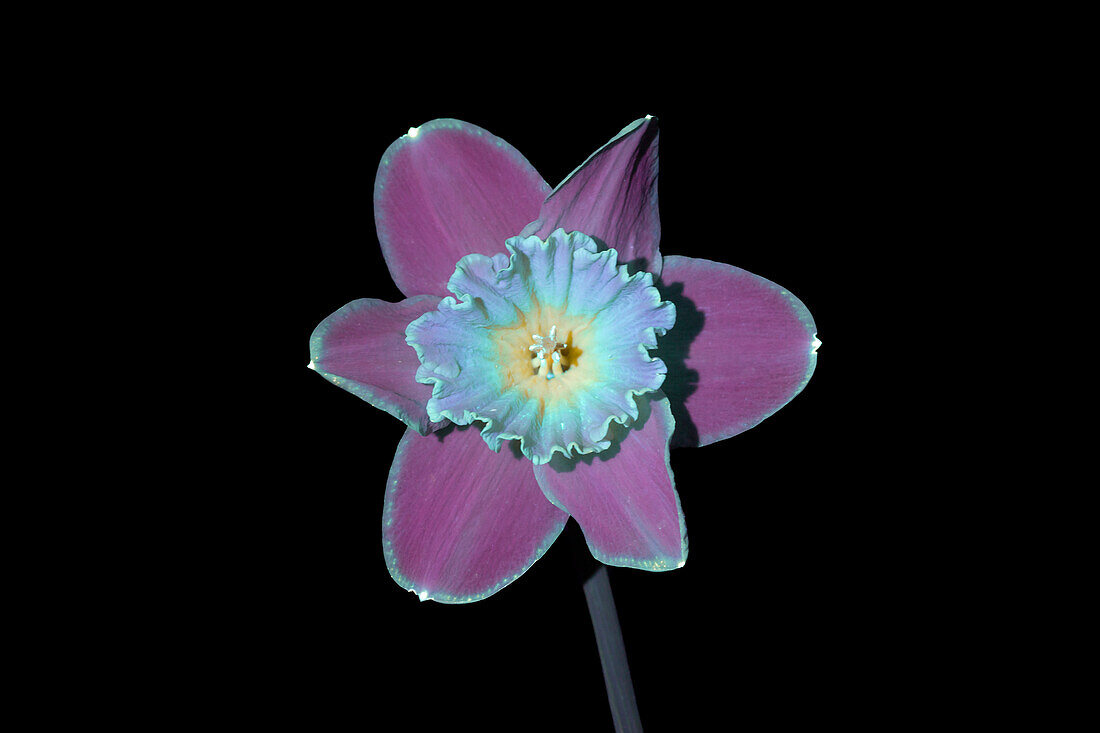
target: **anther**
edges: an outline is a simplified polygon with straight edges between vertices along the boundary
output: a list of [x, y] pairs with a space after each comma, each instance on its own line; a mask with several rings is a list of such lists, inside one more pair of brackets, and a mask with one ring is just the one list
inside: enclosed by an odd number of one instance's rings
[[[531, 362], [536, 374], [542, 374], [545, 369], [546, 379], [550, 380], [563, 373], [566, 363], [563, 363], [560, 350], [566, 347], [566, 343], [557, 343], [557, 332], [556, 324], [551, 326], [548, 337], [544, 337], [538, 334], [532, 334], [533, 345], [529, 346], [529, 350], [535, 353]], [[548, 354], [553, 364], [548, 366], [547, 360]]]

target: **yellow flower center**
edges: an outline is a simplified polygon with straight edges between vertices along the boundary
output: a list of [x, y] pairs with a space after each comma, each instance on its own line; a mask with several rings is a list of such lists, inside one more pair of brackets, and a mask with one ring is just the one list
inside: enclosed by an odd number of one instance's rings
[[579, 389], [592, 383], [598, 376], [594, 355], [584, 336], [589, 333], [594, 316], [580, 317], [566, 314], [563, 310], [543, 307], [537, 304], [529, 312], [520, 314], [512, 324], [494, 329], [499, 350], [497, 363], [503, 375], [505, 389], [518, 389], [525, 398], [539, 400], [568, 398]]

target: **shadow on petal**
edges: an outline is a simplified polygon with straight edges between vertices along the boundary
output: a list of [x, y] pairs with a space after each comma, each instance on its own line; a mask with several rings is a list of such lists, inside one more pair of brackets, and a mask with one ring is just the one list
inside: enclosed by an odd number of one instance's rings
[[663, 394], [657, 392], [638, 399], [639, 419], [629, 428], [616, 427], [608, 433], [615, 438], [612, 448], [595, 455], [585, 455], [563, 460], [555, 456], [550, 463], [535, 466], [535, 476], [544, 494], [554, 505], [571, 515], [581, 527], [592, 555], [605, 564], [659, 571], [682, 568], [686, 554], [686, 531], [669, 461], [668, 444], [674, 428], [670, 407]]
[[555, 453], [547, 465], [558, 473], [568, 473], [573, 471], [578, 463], [590, 466], [596, 461], [604, 462], [615, 458], [622, 449], [622, 442], [632, 430], [642, 430], [652, 414], [651, 400], [656, 399], [663, 399], [659, 392], [634, 396], [638, 409], [638, 418], [634, 420], [625, 426], [615, 421], [612, 422], [605, 437], [612, 443], [608, 448], [597, 453], [591, 453], [579, 455], [572, 453], [567, 457], [559, 452]]
[[432, 433], [432, 435], [441, 443], [453, 432], [457, 430], [460, 431], [468, 429], [471, 425], [458, 425], [452, 422], [451, 424]]
[[522, 453], [519, 440], [508, 440], [506, 443], [508, 448], [512, 453], [514, 457], [521, 460], [525, 459]]
[[[632, 276], [640, 272], [648, 271], [651, 263], [646, 257], [637, 257], [631, 260], [625, 261], [622, 259], [620, 250], [616, 249], [617, 255], [616, 261], [618, 265], [625, 265], [627, 268], [627, 274]], [[597, 243], [597, 252], [602, 252], [613, 247], [599, 237], [589, 235], [591, 239]]]
[[667, 367], [667, 375], [661, 390], [667, 395], [676, 426], [670, 443], [670, 447], [696, 447], [699, 443], [699, 433], [686, 408], [686, 400], [698, 387], [699, 371], [687, 368], [687, 359], [690, 354], [691, 345], [703, 330], [706, 317], [691, 299], [684, 296], [684, 283], [665, 284], [658, 279], [656, 285], [663, 300], [672, 302], [676, 309], [676, 324], [665, 336], [660, 338], [654, 355], [662, 359]]
[[[452, 433], [457, 431], [460, 432], [470, 429], [474, 429], [480, 433], [484, 428], [486, 423], [479, 421], [475, 421], [469, 424], [461, 425], [453, 423], [432, 433], [432, 434], [439, 442], [443, 442]], [[519, 440], [505, 440], [502, 447], [506, 447], [512, 454], [514, 458], [521, 460], [529, 460], [522, 454]], [[486, 444], [485, 446], [486, 450], [492, 450]]]

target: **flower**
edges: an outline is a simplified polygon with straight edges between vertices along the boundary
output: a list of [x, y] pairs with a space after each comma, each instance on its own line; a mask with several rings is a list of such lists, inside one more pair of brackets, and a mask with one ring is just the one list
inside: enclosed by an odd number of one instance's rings
[[571, 515], [579, 523], [593, 556], [608, 564], [660, 571], [685, 565], [688, 538], [669, 460], [670, 447], [708, 445], [755, 426], [803, 390], [814, 369], [818, 342], [812, 316], [798, 299], [775, 284], [730, 265], [688, 257], [661, 257], [657, 188], [657, 121], [648, 116], [627, 126], [552, 190], [525, 159], [506, 142], [471, 124], [443, 118], [413, 129], [386, 150], [377, 174], [374, 197], [376, 225], [388, 270], [407, 299], [395, 304], [367, 298], [353, 301], [322, 321], [311, 338], [312, 369], [406, 423], [387, 481], [383, 518], [383, 549], [394, 581], [424, 599], [457, 604], [486, 598], [520, 576], [550, 547]]

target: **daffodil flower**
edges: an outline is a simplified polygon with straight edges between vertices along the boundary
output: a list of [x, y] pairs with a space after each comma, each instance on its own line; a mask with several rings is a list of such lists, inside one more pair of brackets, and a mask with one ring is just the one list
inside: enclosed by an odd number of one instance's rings
[[433, 120], [395, 141], [384, 154], [374, 185], [375, 219], [385, 261], [405, 300], [395, 304], [372, 299], [354, 300], [321, 322], [311, 338], [311, 367], [334, 383], [407, 423], [388, 476], [383, 514], [383, 549], [394, 581], [424, 599], [458, 604], [486, 598], [517, 578], [548, 550], [571, 516], [579, 523], [593, 557], [607, 564], [660, 571], [682, 567], [687, 559], [687, 534], [669, 458], [670, 447], [706, 445], [736, 435], [768, 417], [802, 390], [814, 369], [818, 343], [813, 319], [800, 300], [773, 283], [730, 265], [682, 256], [661, 257], [657, 188], [657, 120], [648, 116], [627, 126], [552, 190], [512, 146], [475, 125], [448, 119]]

